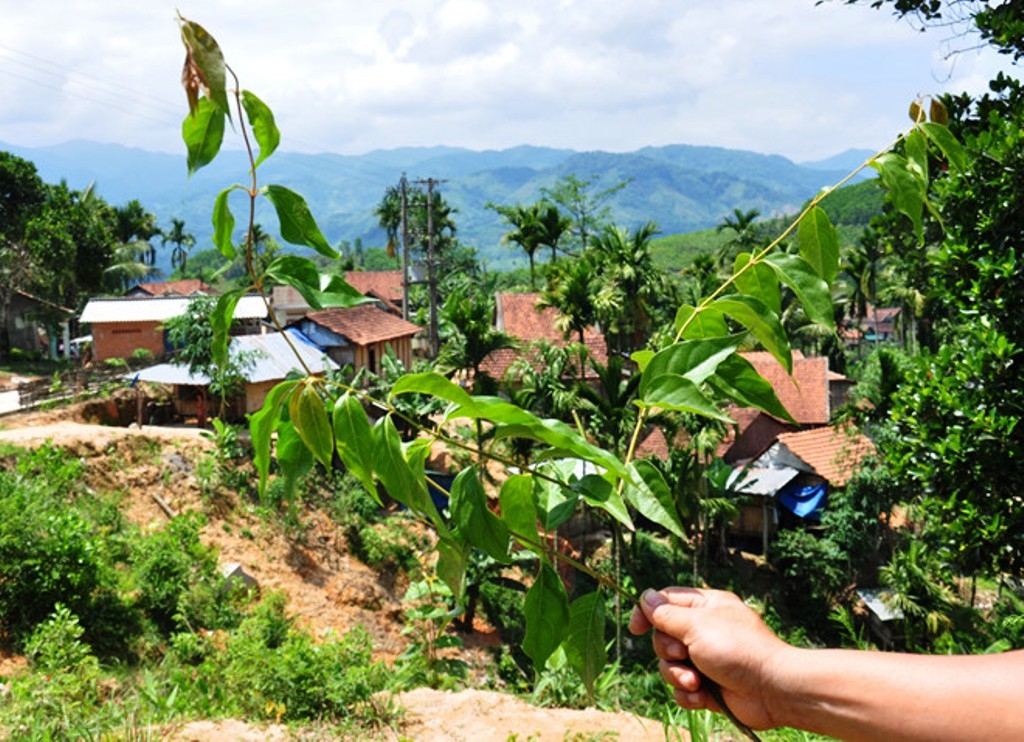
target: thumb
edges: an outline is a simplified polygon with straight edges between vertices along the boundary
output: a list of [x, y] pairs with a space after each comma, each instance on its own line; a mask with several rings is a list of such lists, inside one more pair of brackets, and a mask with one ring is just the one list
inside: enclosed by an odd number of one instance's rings
[[690, 588], [670, 588], [663, 591], [648, 589], [642, 595], [638, 605], [652, 627], [677, 638], [682, 639], [692, 625], [692, 617], [687, 609], [699, 604], [703, 596], [700, 591]]

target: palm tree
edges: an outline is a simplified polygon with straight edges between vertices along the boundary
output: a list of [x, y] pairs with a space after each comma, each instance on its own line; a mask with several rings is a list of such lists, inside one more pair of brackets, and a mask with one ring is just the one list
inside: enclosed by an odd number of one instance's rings
[[176, 218], [172, 218], [170, 229], [162, 233], [162, 246], [172, 243], [171, 262], [172, 268], [184, 273], [189, 252], [196, 242], [194, 235], [185, 231], [185, 220]]
[[756, 208], [745, 211], [735, 207], [732, 215], [724, 218], [722, 222], [717, 225], [716, 232], [722, 232], [728, 230], [734, 233], [721, 245], [717, 258], [718, 269], [724, 269], [740, 252], [751, 252], [762, 241], [759, 232], [754, 223], [761, 214]]
[[493, 281], [485, 281], [485, 285], [479, 288], [468, 280], [463, 280], [451, 288], [440, 313], [446, 329], [443, 347], [438, 357], [438, 365], [456, 371], [462, 370], [471, 373], [474, 393], [494, 392], [495, 381], [482, 373], [480, 368], [484, 360], [496, 350], [515, 347], [516, 342], [513, 337], [495, 328], [493, 324], [495, 306]]
[[500, 206], [488, 202], [487, 207], [496, 211], [513, 228], [502, 236], [502, 241], [506, 243], [513, 243], [522, 249], [528, 257], [529, 265], [531, 290], [535, 290], [535, 255], [542, 242], [543, 236], [540, 220], [541, 202], [530, 205]]
[[631, 233], [620, 227], [608, 226], [593, 240], [592, 251], [598, 268], [597, 275], [598, 289], [593, 301], [610, 351], [628, 352], [641, 348], [646, 342], [651, 324], [651, 315], [655, 302], [666, 293], [666, 282], [663, 272], [655, 266], [650, 250], [650, 242], [658, 230], [655, 223], [649, 221]]
[[123, 290], [129, 288], [145, 277], [156, 271], [155, 262], [156, 251], [151, 242], [152, 238], [160, 233], [155, 215], [146, 211], [138, 200], [132, 200], [122, 207], [113, 207], [113, 230], [116, 241], [113, 251], [112, 264], [105, 269], [105, 273], [115, 285]]

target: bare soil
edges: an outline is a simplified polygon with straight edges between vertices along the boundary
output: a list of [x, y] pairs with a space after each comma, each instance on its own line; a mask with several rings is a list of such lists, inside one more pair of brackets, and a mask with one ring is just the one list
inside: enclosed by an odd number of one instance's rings
[[[371, 633], [378, 655], [387, 662], [402, 652], [401, 586], [350, 556], [339, 528], [320, 511], [302, 513], [307, 526], [298, 540], [252, 515], [230, 492], [204, 508], [196, 472], [197, 461], [214, 445], [194, 427], [118, 427], [96, 424], [97, 411], [86, 403], [54, 411], [0, 416], [0, 442], [29, 448], [50, 440], [86, 461], [86, 484], [97, 491], [124, 492], [122, 507], [127, 518], [145, 528], [166, 523], [171, 514], [205, 508], [209, 519], [202, 538], [217, 549], [222, 563], [235, 562], [259, 582], [260, 589], [286, 592], [291, 609], [316, 636], [331, 631], [341, 634], [359, 623]], [[660, 723], [623, 713], [537, 708], [509, 694], [470, 689], [452, 693], [419, 688], [397, 696], [403, 711], [399, 729], [381, 731], [378, 739], [424, 742], [470, 741], [485, 742], [612, 739], [641, 742], [666, 739]], [[292, 737], [287, 727], [254, 725], [242, 720], [192, 722], [159, 731], [162, 738], [179, 741], [284, 740]], [[466, 661], [477, 668], [489, 660], [485, 647], [501, 639], [485, 626], [466, 642]], [[24, 667], [23, 658], [0, 656], [0, 677]]]

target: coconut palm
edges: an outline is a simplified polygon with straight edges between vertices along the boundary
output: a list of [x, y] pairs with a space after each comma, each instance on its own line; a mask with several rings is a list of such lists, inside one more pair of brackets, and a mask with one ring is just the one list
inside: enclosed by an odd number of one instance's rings
[[195, 235], [185, 231], [185, 220], [176, 218], [172, 218], [170, 229], [162, 233], [161, 241], [162, 245], [172, 244], [171, 261], [172, 268], [184, 273], [189, 252], [196, 243]]

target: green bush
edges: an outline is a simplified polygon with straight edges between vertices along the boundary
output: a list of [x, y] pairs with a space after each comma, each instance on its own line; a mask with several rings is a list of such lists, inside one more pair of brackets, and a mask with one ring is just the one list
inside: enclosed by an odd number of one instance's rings
[[116, 563], [121, 554], [121, 522], [84, 495], [75, 495], [80, 474], [78, 465], [46, 445], [37, 452], [17, 461], [16, 472], [0, 471], [0, 640], [17, 647], [62, 603], [79, 619], [90, 642], [102, 652], [122, 650], [126, 633], [134, 623], [129, 607], [119, 596]]
[[235, 627], [241, 618], [241, 608], [246, 598], [245, 591], [232, 583], [224, 582], [217, 570], [217, 557], [215, 551], [200, 542], [199, 535], [205, 521], [200, 513], [179, 515], [163, 528], [139, 538], [135, 546], [134, 572], [138, 590], [137, 605], [157, 629], [165, 636], [182, 629], [214, 629]]

